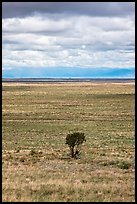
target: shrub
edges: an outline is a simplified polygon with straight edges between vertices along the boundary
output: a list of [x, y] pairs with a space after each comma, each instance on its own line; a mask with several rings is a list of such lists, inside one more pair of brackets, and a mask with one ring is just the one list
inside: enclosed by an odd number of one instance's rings
[[30, 154], [31, 156], [36, 155], [36, 151], [32, 149], [30, 152]]
[[131, 165], [129, 162], [123, 161], [119, 163], [118, 167], [122, 169], [128, 169], [132, 166]]
[[73, 132], [75, 133], [68, 134], [66, 137], [66, 145], [67, 143], [70, 149], [70, 153], [72, 158], [76, 158], [79, 154], [80, 152], [80, 148], [79, 148], [81, 144], [82, 144], [85, 140], [86, 142], [84, 133], [80, 132]]

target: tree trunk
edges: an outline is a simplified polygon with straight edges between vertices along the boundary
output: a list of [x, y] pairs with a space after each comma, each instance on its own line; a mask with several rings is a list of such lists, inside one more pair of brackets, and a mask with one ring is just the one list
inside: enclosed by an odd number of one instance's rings
[[74, 157], [74, 147], [72, 147], [70, 148], [71, 156], [73, 159]]

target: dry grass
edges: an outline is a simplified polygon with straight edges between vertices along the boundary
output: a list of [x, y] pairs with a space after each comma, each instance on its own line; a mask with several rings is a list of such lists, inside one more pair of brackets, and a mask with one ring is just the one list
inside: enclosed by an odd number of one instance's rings
[[10, 152], [11, 158], [4, 162], [3, 183], [3, 201], [7, 202], [24, 201], [66, 201], [121, 201], [134, 201], [134, 171], [132, 167], [128, 169], [123, 169], [111, 167], [105, 167], [100, 165], [96, 162], [88, 163], [90, 162], [83, 162], [79, 160], [76, 161], [72, 160], [64, 160], [54, 155], [53, 157], [51, 153], [43, 153], [39, 156], [31, 155], [31, 151], [23, 151], [18, 153]]
[[[134, 133], [134, 84], [119, 83], [121, 84], [103, 83], [99, 84], [98, 83], [77, 83], [49, 84], [43, 83], [39, 84], [11, 83], [3, 83], [3, 106], [2, 110], [3, 114], [3, 130], [2, 172], [3, 176], [2, 181], [2, 202], [21, 202], [64, 201], [66, 202], [75, 201], [84, 202], [82, 201], [97, 202], [103, 201], [120, 202], [134, 202], [135, 198], [134, 151], [135, 142]], [[65, 144], [65, 138], [68, 132], [78, 130], [85, 132], [86, 136], [87, 142], [82, 145], [81, 155], [80, 159], [74, 160], [69, 158], [69, 149]]]

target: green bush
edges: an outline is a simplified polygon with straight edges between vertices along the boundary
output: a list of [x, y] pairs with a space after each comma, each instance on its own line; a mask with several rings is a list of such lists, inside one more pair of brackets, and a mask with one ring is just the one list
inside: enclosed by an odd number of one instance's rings
[[85, 138], [85, 134], [81, 132], [73, 132], [75, 133], [68, 134], [66, 137], [66, 145], [67, 143], [70, 149], [70, 153], [72, 158], [77, 158], [77, 157], [80, 153], [80, 146], [85, 140], [86, 142]]
[[131, 163], [124, 161], [123, 161], [119, 163], [118, 167], [122, 169], [129, 169], [131, 167]]

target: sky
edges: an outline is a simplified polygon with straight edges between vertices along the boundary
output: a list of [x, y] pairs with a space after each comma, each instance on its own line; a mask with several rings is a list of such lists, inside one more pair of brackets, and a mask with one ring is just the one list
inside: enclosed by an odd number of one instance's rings
[[41, 77], [68, 77], [111, 78], [135, 78], [135, 2], [2, 2], [2, 77], [4, 78]]

